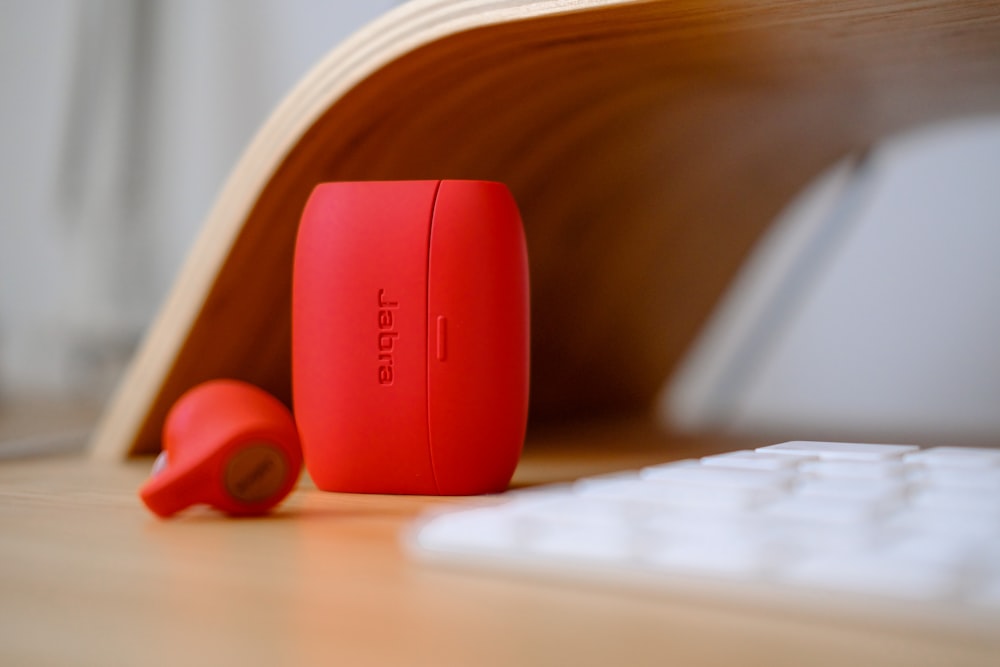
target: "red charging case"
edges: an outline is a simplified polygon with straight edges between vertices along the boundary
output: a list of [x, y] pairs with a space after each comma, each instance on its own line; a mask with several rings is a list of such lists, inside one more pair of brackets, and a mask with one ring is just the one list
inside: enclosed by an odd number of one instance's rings
[[294, 408], [306, 466], [317, 486], [326, 491], [408, 494], [460, 495], [499, 492], [507, 487], [521, 453], [527, 417], [529, 377], [529, 288], [527, 254], [520, 214], [507, 187], [491, 181], [426, 181], [334, 183], [318, 185], [306, 204], [298, 235], [294, 260], [292, 372]]

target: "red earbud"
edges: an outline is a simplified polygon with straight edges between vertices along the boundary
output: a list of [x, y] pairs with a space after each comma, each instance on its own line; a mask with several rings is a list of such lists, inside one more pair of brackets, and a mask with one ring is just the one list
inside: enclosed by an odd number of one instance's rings
[[140, 490], [140, 496], [149, 509], [161, 517], [168, 517], [194, 504], [207, 504], [232, 515], [255, 515], [267, 512], [287, 496], [297, 482], [302, 467], [302, 457], [297, 430], [290, 411], [279, 401], [263, 390], [241, 381], [223, 379], [206, 382], [186, 392], [169, 411], [163, 430], [163, 452], [154, 467], [153, 474]]

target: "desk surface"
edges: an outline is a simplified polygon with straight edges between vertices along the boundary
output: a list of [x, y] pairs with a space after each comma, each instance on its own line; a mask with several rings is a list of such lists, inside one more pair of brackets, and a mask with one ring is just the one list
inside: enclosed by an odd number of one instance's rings
[[[847, 626], [696, 601], [639, 595], [527, 580], [473, 576], [415, 564], [403, 552], [398, 536], [416, 514], [434, 504], [464, 502], [454, 499], [326, 494], [304, 483], [275, 516], [235, 521], [199, 510], [172, 521], [157, 521], [142, 508], [134, 493], [148, 471], [149, 460], [115, 463], [63, 456], [1, 463], [0, 473], [0, 664], [303, 664], [509, 665], [514, 664], [845, 665], [1000, 664], [998, 647], [910, 632]], [[581, 431], [534, 435], [514, 483], [533, 484], [730, 448], [733, 443], [663, 440], [642, 426], [591, 427]]]

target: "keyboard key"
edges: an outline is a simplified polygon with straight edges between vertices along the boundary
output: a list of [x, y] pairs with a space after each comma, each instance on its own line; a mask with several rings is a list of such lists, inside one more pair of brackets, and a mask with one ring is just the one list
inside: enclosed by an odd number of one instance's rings
[[640, 477], [644, 480], [667, 482], [674, 484], [708, 486], [724, 488], [760, 489], [789, 487], [794, 478], [792, 473], [780, 471], [747, 470], [691, 465], [668, 464], [663, 466], [654, 466], [645, 468], [640, 471]]
[[912, 498], [912, 506], [919, 508], [936, 508], [947, 510], [975, 513], [986, 513], [1000, 520], [1000, 494], [991, 493], [977, 488], [965, 486], [955, 486], [951, 487], [933, 487], [925, 488], [914, 494]]
[[975, 543], [960, 539], [942, 539], [941, 535], [913, 534], [895, 541], [879, 551], [881, 557], [891, 558], [900, 562], [917, 562], [957, 571], [975, 560], [977, 556], [977, 549]]
[[662, 513], [649, 517], [644, 525], [644, 529], [656, 536], [666, 535], [678, 539], [706, 539], [719, 543], [730, 543], [751, 541], [763, 535], [759, 522], [755, 521], [754, 517], [741, 513], [675, 511]]
[[834, 442], [793, 441], [780, 444], [757, 448], [757, 452], [784, 454], [800, 456], [815, 456], [822, 459], [837, 460], [868, 461], [878, 461], [899, 458], [908, 453], [919, 450], [917, 446]]
[[985, 467], [1000, 467], [1000, 449], [957, 447], [934, 447], [909, 453], [905, 457], [905, 461], [931, 466], [970, 468]]
[[807, 456], [798, 456], [758, 452], [751, 450], [743, 450], [701, 458], [701, 465], [712, 467], [735, 468], [754, 470], [768, 470], [772, 471], [793, 470], [803, 462], [814, 461], [817, 457]]
[[933, 466], [956, 467], [966, 468], [971, 467], [1000, 467], [1000, 450], [983, 448], [955, 447], [935, 447], [910, 453], [906, 455], [905, 459], [910, 462]]
[[885, 528], [876, 522], [856, 523], [850, 522], [817, 524], [815, 520], [799, 518], [795, 516], [781, 516], [781, 512], [768, 516], [768, 521], [759, 526], [757, 539], [764, 539], [787, 555], [799, 558], [813, 557], [824, 554], [862, 553], [871, 552], [877, 548], [882, 548], [890, 544], [898, 533]]
[[890, 507], [887, 503], [855, 499], [835, 499], [819, 496], [794, 495], [782, 498], [761, 510], [768, 516], [812, 521], [818, 524], [835, 523], [865, 524], [885, 515]]
[[806, 461], [797, 466], [800, 472], [812, 476], [828, 478], [883, 479], [901, 479], [905, 477], [912, 467], [897, 459], [874, 461], [830, 460], [820, 460]]
[[935, 466], [933, 467], [920, 465], [918, 466], [911, 466], [907, 475], [909, 480], [927, 486], [967, 488], [974, 489], [996, 493], [1000, 492], [1000, 468], [948, 467]]
[[581, 483], [577, 491], [581, 497], [633, 503], [637, 506], [675, 508], [738, 510], [759, 506], [780, 497], [784, 490], [768, 486], [759, 487], [747, 486], [722, 486], [707, 484], [690, 484], [653, 481], [610, 480]]
[[796, 494], [804, 496], [814, 496], [835, 499], [870, 501], [899, 501], [907, 491], [907, 485], [899, 480], [889, 479], [841, 478], [804, 479], [795, 488]]
[[886, 517], [884, 523], [887, 529], [896, 530], [906, 534], [930, 535], [937, 539], [951, 540], [955, 539], [980, 542], [996, 535], [1000, 538], [1000, 526], [993, 516], [987, 513], [957, 511], [938, 507], [915, 507], [910, 504]]
[[790, 583], [835, 591], [892, 597], [903, 600], [943, 600], [954, 595], [957, 590], [955, 578], [951, 572], [923, 563], [903, 562], [892, 558], [862, 555], [851, 557], [838, 557], [822, 556], [790, 565], [783, 578]]
[[604, 525], [617, 525], [636, 520], [642, 516], [641, 511], [636, 505], [618, 502], [609, 502], [593, 498], [582, 498], [567, 494], [524, 499], [509, 508], [513, 516], [567, 524], [577, 524], [589, 526]]
[[682, 539], [663, 539], [647, 546], [637, 555], [641, 562], [655, 569], [662, 570], [672, 574], [711, 574], [724, 576], [743, 575], [755, 575], [763, 570], [772, 557], [764, 546], [750, 542], [732, 542], [723, 544], [710, 540]]
[[574, 561], [606, 561], [626, 563], [632, 560], [633, 552], [630, 543], [630, 533], [625, 527], [607, 524], [582, 526], [550, 521], [533, 521], [525, 527], [525, 551], [551, 557], [564, 557]]

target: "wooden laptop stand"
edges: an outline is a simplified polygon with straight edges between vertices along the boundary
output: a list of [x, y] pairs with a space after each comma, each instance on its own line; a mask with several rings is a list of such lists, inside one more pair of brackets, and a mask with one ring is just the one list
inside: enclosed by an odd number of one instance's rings
[[297, 223], [304, 201], [316, 182], [336, 180], [446, 178], [496, 179], [508, 183], [520, 203], [526, 224], [533, 282], [532, 415], [537, 420], [644, 408], [686, 348], [757, 238], [788, 199], [830, 163], [895, 131], [940, 119], [1000, 110], [1000, 6], [990, 2], [692, 2], [430, 0], [401, 6], [333, 50], [282, 103], [249, 146], [215, 204], [181, 274], [105, 414], [91, 446], [95, 455], [108, 458], [157, 451], [164, 413], [181, 392], [203, 380], [223, 376], [247, 379], [289, 401], [290, 270]]

